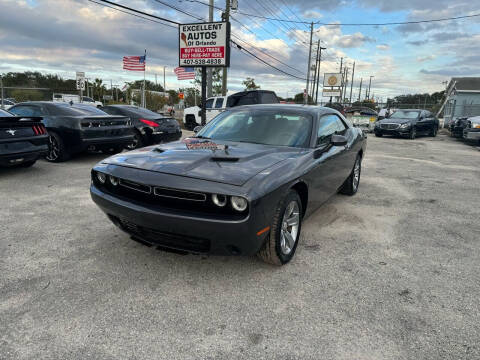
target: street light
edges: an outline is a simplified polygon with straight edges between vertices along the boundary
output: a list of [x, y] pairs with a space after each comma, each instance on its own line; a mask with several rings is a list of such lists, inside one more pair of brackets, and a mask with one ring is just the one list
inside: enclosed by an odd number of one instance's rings
[[375, 76], [370, 76], [368, 91], [368, 99], [370, 99], [370, 94], [371, 84], [372, 78]]

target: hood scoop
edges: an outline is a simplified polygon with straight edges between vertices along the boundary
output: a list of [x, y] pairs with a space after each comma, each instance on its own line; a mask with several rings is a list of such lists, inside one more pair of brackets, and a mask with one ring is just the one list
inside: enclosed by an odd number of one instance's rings
[[211, 158], [211, 161], [218, 162], [238, 162], [239, 160], [239, 158], [237, 157], [226, 157], [216, 156]]
[[162, 153], [166, 151], [165, 150], [157, 147], [158, 148], [155, 148], [152, 150], [158, 153]]

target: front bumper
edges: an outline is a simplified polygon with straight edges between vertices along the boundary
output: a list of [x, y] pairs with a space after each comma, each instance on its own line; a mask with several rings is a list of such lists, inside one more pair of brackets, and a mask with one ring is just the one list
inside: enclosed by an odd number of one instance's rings
[[265, 227], [263, 214], [264, 210], [250, 206], [249, 215], [239, 220], [230, 220], [222, 219], [209, 215], [194, 215], [171, 209], [154, 207], [114, 196], [104, 192], [92, 183], [90, 190], [92, 199], [107, 215], [114, 224], [132, 236], [153, 245], [196, 253], [205, 253], [219, 255], [251, 255], [257, 253], [268, 233], [257, 236], [256, 232], [260, 227]]
[[463, 136], [466, 141], [471, 141], [473, 142], [480, 141], [480, 128], [470, 128], [464, 130]]
[[375, 127], [374, 131], [375, 133], [379, 133], [384, 135], [403, 136], [407, 136], [410, 134], [411, 128], [412, 127], [404, 128], [388, 129], [384, 129], [379, 127]]
[[181, 138], [182, 134], [182, 132], [180, 128], [172, 130], [171, 129], [165, 130], [161, 130], [157, 132], [152, 133], [150, 136], [151, 143], [156, 144], [162, 142], [176, 141], [177, 140]]

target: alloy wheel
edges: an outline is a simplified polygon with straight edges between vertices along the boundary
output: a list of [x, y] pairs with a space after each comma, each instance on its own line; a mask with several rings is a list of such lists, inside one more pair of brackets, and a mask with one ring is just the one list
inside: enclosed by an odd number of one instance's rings
[[48, 139], [48, 154], [46, 155], [46, 159], [50, 161], [54, 161], [58, 159], [59, 157], [60, 151], [57, 139], [54, 136], [50, 135]]
[[133, 150], [137, 148], [139, 143], [139, 135], [137, 134], [136, 133], [133, 139], [132, 143], [128, 144], [127, 147], [129, 150]]
[[355, 192], [358, 187], [360, 179], [361, 167], [361, 163], [359, 159], [357, 159], [357, 160], [355, 163], [353, 173], [353, 188]]
[[298, 235], [300, 220], [300, 215], [299, 206], [296, 200], [292, 200], [285, 209], [284, 213], [281, 227], [280, 240], [280, 244], [281, 250], [284, 255], [290, 254], [294, 248]]

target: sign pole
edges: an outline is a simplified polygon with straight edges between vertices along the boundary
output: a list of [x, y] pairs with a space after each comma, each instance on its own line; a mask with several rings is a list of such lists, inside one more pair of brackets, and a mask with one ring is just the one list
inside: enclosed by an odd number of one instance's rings
[[203, 127], [206, 123], [206, 101], [207, 81], [207, 67], [203, 66], [201, 68], [202, 75], [201, 82], [201, 104], [202, 102], [201, 111], [201, 124]]

